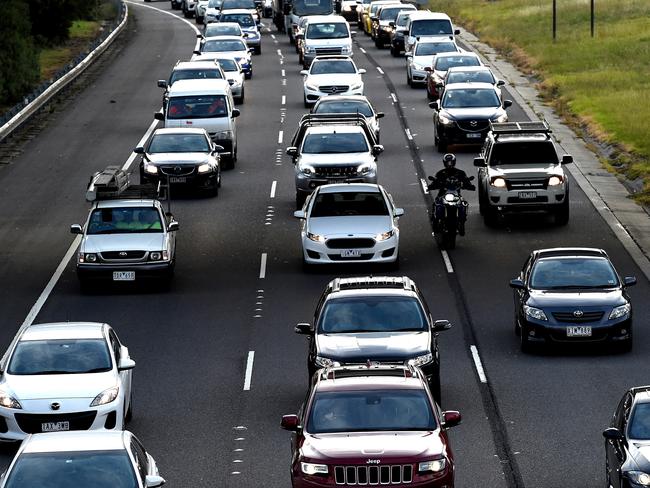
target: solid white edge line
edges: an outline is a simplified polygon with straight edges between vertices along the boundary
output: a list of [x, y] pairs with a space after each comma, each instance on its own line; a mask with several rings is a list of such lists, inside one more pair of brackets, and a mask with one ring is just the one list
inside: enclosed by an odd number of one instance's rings
[[470, 348], [474, 362], [479, 378], [482, 383], [487, 383], [487, 379], [484, 370], [478, 351], [477, 347], [475, 345], [471, 345]]
[[420, 178], [420, 182], [424, 195], [429, 194], [428, 186], [423, 178]]
[[441, 252], [443, 259], [445, 265], [448, 273], [454, 273], [454, 270], [450, 259], [448, 254], [446, 250], [442, 249]]
[[281, 105], [285, 105], [286, 103], [286, 96], [284, 95], [282, 95], [281, 101]]
[[266, 273], [267, 253], [262, 253], [261, 256], [260, 266], [259, 277], [260, 279], [264, 279], [266, 275]]
[[270, 194], [270, 198], [275, 198], [277, 182], [275, 179], [272, 183], [271, 188]]
[[395, 93], [391, 92], [390, 94], [391, 98], [395, 104], [396, 103], [398, 102], [398, 101]]
[[157, 7], [146, 5], [139, 2], [135, 2], [131, 0], [124, 0], [125, 3], [149, 9], [154, 10], [163, 14], [168, 15], [187, 24], [194, 30], [196, 34], [200, 34], [200, 30], [196, 26], [186, 19], [178, 16], [171, 12], [163, 10]]
[[278, 136], [278, 144], [282, 144], [283, 140], [283, 132], [284, 131], [280, 130]]
[[255, 351], [249, 351], [247, 361], [245, 375], [245, 379], [243, 389], [245, 391], [249, 391], [251, 387], [252, 374], [253, 368], [254, 359]]
[[287, 76], [286, 75], [285, 69], [282, 69], [281, 72], [281, 76], [283, 77]]
[[380, 68], [382, 67], [377, 66], [376, 68], [379, 73], [383, 75], [384, 75], [384, 71]]

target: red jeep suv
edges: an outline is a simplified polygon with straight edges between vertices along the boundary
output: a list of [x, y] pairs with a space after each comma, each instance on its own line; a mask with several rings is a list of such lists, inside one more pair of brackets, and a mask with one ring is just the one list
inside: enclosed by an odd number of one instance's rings
[[416, 366], [370, 364], [363, 366], [332, 367], [320, 370], [313, 378], [310, 392], [298, 415], [285, 415], [282, 419], [282, 427], [293, 432], [291, 445], [292, 453], [291, 475], [293, 488], [310, 488], [340, 486], [382, 485], [436, 488], [454, 488], [454, 459], [448, 440], [447, 429], [460, 423], [461, 417], [457, 411], [442, 412], [431, 396], [425, 376]]

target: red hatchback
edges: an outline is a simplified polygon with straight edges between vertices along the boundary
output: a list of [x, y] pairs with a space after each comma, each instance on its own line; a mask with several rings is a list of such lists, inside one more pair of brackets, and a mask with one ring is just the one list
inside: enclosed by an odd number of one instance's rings
[[460, 423], [461, 417], [457, 411], [442, 412], [430, 394], [425, 377], [419, 369], [411, 366], [370, 364], [366, 366], [335, 367], [321, 370], [314, 375], [310, 392], [298, 415], [284, 415], [281, 426], [293, 432], [291, 445], [292, 455], [291, 475], [293, 488], [310, 488], [340, 486], [381, 485], [419, 487], [454, 488], [454, 460], [446, 430]]

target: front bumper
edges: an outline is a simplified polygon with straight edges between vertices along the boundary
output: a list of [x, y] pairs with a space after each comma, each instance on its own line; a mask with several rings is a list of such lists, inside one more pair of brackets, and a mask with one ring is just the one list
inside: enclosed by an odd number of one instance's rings
[[170, 275], [174, 266], [172, 261], [157, 262], [133, 263], [125, 264], [105, 263], [97, 264], [77, 263], [76, 267], [77, 275], [80, 280], [102, 280], [113, 281], [113, 272], [120, 271], [135, 271], [135, 283], [141, 279], [153, 278]]
[[383, 241], [375, 241], [374, 246], [362, 248], [350, 248], [350, 250], [358, 251], [359, 256], [353, 257], [343, 257], [343, 251], [348, 251], [348, 249], [334, 249], [327, 247], [327, 241], [324, 243], [312, 241], [303, 234], [302, 239], [303, 255], [305, 262], [311, 264], [356, 263], [390, 263], [395, 262], [398, 256], [399, 237], [396, 235]]
[[[319, 90], [313, 90], [304, 86], [304, 95], [306, 100], [310, 103], [315, 103], [322, 97], [326, 97], [331, 93], [326, 93]], [[352, 89], [348, 89], [347, 91], [343, 91], [330, 94], [340, 95], [363, 95], [364, 85], [362, 84], [360, 88]]]
[[[568, 197], [568, 188], [564, 185], [559, 185], [556, 187], [547, 187], [544, 189], [532, 189], [531, 191], [517, 190], [509, 190], [505, 188], [488, 187], [487, 202], [492, 207], [497, 207], [501, 211], [509, 212], [522, 211], [556, 211], [561, 205], [565, 204]], [[529, 194], [534, 193], [534, 198]], [[524, 199], [522, 195], [526, 196]]]
[[471, 131], [461, 129], [455, 121], [449, 125], [438, 124], [437, 129], [438, 137], [444, 139], [449, 144], [482, 144], [486, 137], [489, 129], [487, 127], [481, 130]]
[[[541, 321], [525, 316], [518, 319], [521, 326], [521, 332], [527, 336], [529, 342], [534, 343], [598, 343], [607, 341], [616, 342], [626, 341], [632, 337], [632, 316], [618, 320], [607, 320], [605, 316], [603, 321], [594, 323], [590, 322], [578, 323], [555, 323], [547, 321]], [[567, 337], [567, 329], [570, 326], [590, 326], [592, 331], [592, 335], [588, 337]]]
[[412, 82], [419, 84], [425, 84], [427, 81], [428, 72], [423, 69], [418, 68], [412, 65], [411, 66], [411, 76]]
[[[218, 172], [214, 171], [206, 173], [197, 173], [196, 169], [189, 175], [177, 177], [173, 175], [155, 174], [145, 174], [140, 177], [145, 182], [151, 182], [155, 184], [159, 182], [164, 185], [167, 184], [168, 178], [171, 185], [181, 187], [191, 187], [199, 189], [206, 188], [211, 188], [215, 183], [218, 176]], [[182, 177], [182, 180], [177, 179]]]
[[382, 29], [381, 26], [376, 31], [376, 32], [375, 36], [378, 41], [386, 43], [390, 42], [390, 35], [391, 31], [387, 29]]
[[296, 190], [305, 193], [310, 193], [319, 186], [336, 183], [364, 183], [377, 184], [377, 175], [376, 170], [365, 175], [360, 175], [347, 177], [331, 178], [311, 177], [299, 172], [296, 172], [295, 179]]
[[[377, 483], [365, 483], [366, 486], [386, 485], [399, 488], [403, 487], [430, 488], [453, 488], [454, 484], [454, 468], [452, 464], [446, 468], [443, 472], [435, 475], [430, 473], [425, 474], [415, 473], [411, 482], [401, 483], [398, 482], [394, 483], [387, 482]], [[348, 484], [341, 484], [337, 483], [332, 472], [337, 465], [329, 465], [330, 474], [326, 475], [306, 475], [301, 472], [299, 462], [292, 467], [291, 474], [292, 488], [329, 488], [337, 486], [360, 486], [360, 483]], [[387, 464], [394, 465], [403, 464], [411, 464], [415, 467], [419, 460], [415, 458], [412, 462], [398, 463], [394, 463], [387, 460], [382, 465]], [[359, 468], [365, 468], [365, 466], [359, 466]], [[340, 463], [344, 465], [347, 463]], [[313, 462], [319, 462], [315, 460]]]

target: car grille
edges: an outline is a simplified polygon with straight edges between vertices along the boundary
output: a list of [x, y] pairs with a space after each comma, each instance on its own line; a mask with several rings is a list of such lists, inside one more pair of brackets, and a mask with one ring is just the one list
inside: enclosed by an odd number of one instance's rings
[[413, 480], [413, 465], [383, 465], [381, 466], [336, 466], [334, 470], [335, 476], [335, 481], [337, 485], [365, 485], [410, 484]]
[[582, 315], [576, 316], [574, 311], [570, 312], [551, 312], [556, 321], [561, 322], [574, 323], [595, 322], [599, 322], [602, 318], [605, 312], [601, 311], [583, 311]]
[[18, 425], [21, 430], [26, 433], [42, 433], [42, 423], [51, 422], [57, 422], [68, 421], [70, 430], [89, 430], [96, 417], [97, 411], [89, 411], [84, 412], [57, 414], [34, 414], [16, 413], [15, 418]]
[[488, 129], [489, 125], [489, 121], [486, 119], [469, 119], [467, 120], [460, 120], [456, 122], [458, 126], [461, 130], [475, 132], [484, 130]]
[[190, 175], [194, 172], [195, 168], [194, 166], [182, 165], [176, 165], [172, 166], [161, 166], [160, 169], [161, 173], [166, 175], [173, 176], [186, 176]]
[[512, 180], [506, 179], [506, 185], [508, 190], [517, 190], [522, 191], [542, 189], [547, 189], [547, 178], [540, 178], [538, 179]]
[[317, 56], [324, 55], [340, 55], [342, 50], [340, 47], [336, 48], [336, 47], [332, 48], [317, 48], [316, 47], [315, 52]]
[[367, 260], [371, 259], [374, 255], [373, 253], [365, 253], [355, 257], [343, 257], [339, 254], [328, 254], [328, 257], [333, 261], [350, 261], [363, 260]]
[[375, 244], [375, 240], [371, 238], [335, 238], [326, 241], [327, 247], [333, 249], [346, 249], [369, 248], [374, 247]]
[[357, 176], [357, 166], [323, 166], [316, 168], [315, 176], [318, 178], [338, 178], [352, 176]]
[[508, 197], [507, 200], [508, 203], [516, 204], [520, 203], [525, 204], [544, 203], [548, 203], [548, 196], [538, 196], [534, 198], [531, 198]]
[[137, 260], [145, 258], [146, 251], [138, 250], [132, 250], [130, 251], [110, 251], [102, 252], [101, 255], [102, 258], [108, 260]]
[[350, 86], [346, 85], [325, 85], [323, 86], [319, 86], [319, 91], [329, 94], [344, 93], [348, 91]]

